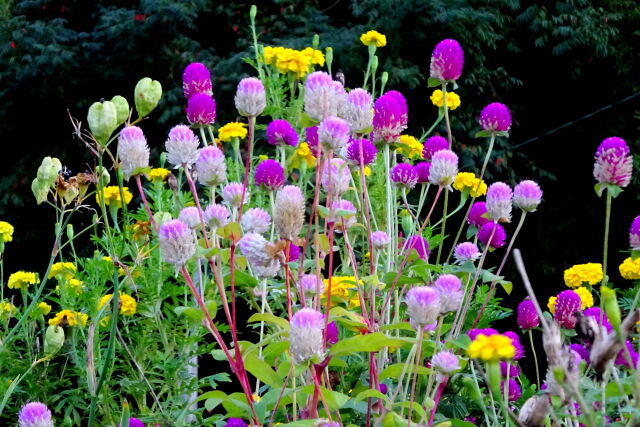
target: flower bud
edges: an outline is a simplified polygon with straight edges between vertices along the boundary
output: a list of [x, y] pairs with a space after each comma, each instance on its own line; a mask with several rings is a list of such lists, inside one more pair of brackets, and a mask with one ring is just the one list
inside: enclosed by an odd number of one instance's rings
[[51, 325], [47, 327], [45, 334], [44, 350], [45, 354], [50, 355], [54, 355], [61, 349], [64, 344], [65, 336], [64, 329], [58, 326]]
[[224, 153], [217, 146], [206, 146], [199, 151], [196, 163], [196, 168], [198, 175], [198, 182], [203, 185], [208, 186], [215, 186], [223, 184], [227, 178], [227, 171]]
[[129, 105], [127, 99], [119, 95], [117, 95], [112, 98], [111, 102], [115, 105], [117, 116], [117, 124], [119, 125], [124, 123], [129, 117]]
[[488, 187], [486, 198], [486, 205], [489, 216], [493, 221], [500, 222], [510, 222], [511, 218], [513, 193], [511, 189], [507, 184], [500, 182], [495, 182]]
[[88, 111], [87, 121], [92, 134], [101, 145], [105, 145], [108, 141], [111, 135], [118, 125], [117, 109], [114, 103], [110, 101], [106, 101], [102, 102], [96, 102], [91, 105]]
[[136, 109], [140, 118], [147, 116], [158, 104], [162, 95], [162, 88], [160, 82], [146, 77], [137, 82], [134, 92], [134, 96]]

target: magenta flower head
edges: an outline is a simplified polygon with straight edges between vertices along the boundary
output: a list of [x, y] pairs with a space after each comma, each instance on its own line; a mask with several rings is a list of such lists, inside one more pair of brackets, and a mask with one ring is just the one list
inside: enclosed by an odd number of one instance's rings
[[[244, 187], [242, 183], [236, 182], [232, 182], [223, 187], [221, 194], [224, 202], [230, 206], [237, 208], [241, 206], [242, 200], [242, 196]], [[245, 192], [245, 201], [248, 193], [248, 188]]]
[[280, 263], [277, 258], [273, 258], [267, 251], [267, 241], [262, 235], [250, 232], [243, 236], [238, 243], [240, 250], [250, 265], [254, 274], [261, 278], [267, 278], [274, 277], [278, 272], [280, 268]]
[[382, 231], [376, 231], [371, 234], [371, 240], [372, 244], [375, 249], [380, 250], [385, 249], [390, 244], [391, 240], [389, 236], [386, 232]]
[[476, 339], [477, 336], [481, 334], [487, 336], [495, 335], [498, 334], [498, 331], [492, 328], [476, 328], [468, 331], [467, 334], [472, 341]]
[[205, 186], [217, 186], [225, 183], [227, 179], [227, 171], [224, 153], [216, 146], [206, 146], [199, 151], [196, 162], [196, 167], [199, 183]]
[[199, 142], [198, 138], [192, 130], [187, 125], [176, 125], [170, 131], [165, 146], [167, 153], [167, 161], [176, 168], [185, 165], [189, 166], [197, 162]]
[[322, 294], [324, 291], [324, 283], [319, 277], [314, 274], [304, 274], [300, 276], [298, 283], [298, 287], [302, 294], [309, 297]]
[[273, 219], [276, 231], [281, 239], [293, 240], [298, 236], [304, 222], [305, 202], [304, 196], [300, 188], [292, 185], [288, 185], [279, 190], [276, 195], [275, 202], [275, 206], [273, 214]]
[[216, 118], [216, 102], [211, 96], [203, 93], [194, 94], [188, 101], [187, 110], [187, 119], [191, 124], [202, 125], [208, 125], [213, 124]]
[[511, 114], [508, 108], [503, 103], [490, 103], [482, 111], [480, 115], [479, 122], [483, 130], [491, 132], [505, 132], [509, 131], [512, 121]]
[[284, 171], [279, 162], [271, 159], [266, 159], [259, 163], [255, 170], [254, 179], [255, 185], [262, 186], [268, 190], [274, 191], [282, 187], [285, 181]]
[[514, 190], [513, 202], [515, 206], [526, 212], [534, 212], [541, 201], [542, 196], [542, 192], [539, 186], [536, 182], [529, 180], [525, 180], [517, 184]]
[[398, 92], [392, 93], [388, 92], [375, 101], [374, 105], [373, 132], [375, 137], [375, 141], [390, 144], [399, 140], [401, 134], [407, 127], [408, 117], [407, 113], [406, 102], [402, 96]]
[[417, 182], [422, 184], [430, 182], [429, 181], [431, 162], [420, 162], [414, 165], [414, 170], [417, 175]]
[[629, 242], [632, 250], [640, 251], [640, 216], [637, 216], [633, 221], [630, 228], [629, 237]]
[[[626, 350], [623, 348], [618, 354], [614, 362], [615, 365], [619, 366], [623, 366], [635, 369], [638, 365], [638, 361], [639, 357], [638, 353], [635, 349], [633, 343], [627, 339], [625, 346], [626, 346]], [[631, 363], [627, 356], [627, 350], [631, 360]]]
[[427, 161], [431, 161], [431, 159], [436, 152], [442, 150], [447, 150], [449, 147], [448, 141], [444, 137], [436, 135], [429, 138], [424, 142], [423, 147], [423, 158]]
[[395, 100], [398, 105], [399, 106], [402, 118], [406, 124], [408, 120], [408, 107], [406, 99], [400, 92], [394, 90], [390, 90], [383, 95], [389, 97]]
[[301, 248], [299, 246], [295, 245], [291, 242], [289, 242], [288, 252], [288, 260], [292, 262], [295, 262], [299, 260], [301, 252]]
[[289, 337], [290, 339], [290, 352], [293, 362], [297, 364], [301, 364], [306, 362], [317, 356], [318, 358], [322, 357], [324, 342], [323, 332], [324, 328], [324, 315], [320, 312], [308, 307], [304, 307], [291, 317]]
[[244, 421], [243, 419], [234, 417], [229, 417], [224, 427], [248, 427], [248, 426]]
[[432, 184], [445, 187], [451, 190], [451, 184], [453, 183], [458, 172], [458, 156], [453, 151], [444, 149], [432, 154], [429, 180]]
[[346, 158], [349, 162], [351, 164], [355, 166], [360, 166], [361, 162], [365, 166], [372, 163], [375, 159], [378, 151], [373, 143], [367, 139], [363, 138], [352, 138], [348, 144], [346, 150]]
[[[506, 233], [504, 229], [501, 225], [496, 223], [488, 222], [481, 226], [478, 232], [478, 240], [485, 245], [488, 245], [495, 249], [499, 249], [505, 245]], [[490, 236], [493, 232], [493, 237]]]
[[349, 169], [345, 161], [338, 158], [331, 158], [323, 167], [321, 179], [321, 183], [323, 188], [326, 193], [331, 193], [333, 197], [339, 198], [342, 194], [346, 192], [350, 184], [351, 176]]
[[195, 255], [197, 242], [194, 232], [190, 229], [188, 225], [178, 219], [165, 221], [159, 228], [159, 245], [161, 258], [166, 262], [173, 265], [177, 269], [181, 268], [185, 263]]
[[489, 186], [486, 196], [486, 206], [490, 219], [497, 222], [510, 222], [511, 218], [513, 193], [511, 189], [507, 184], [500, 182], [495, 182]]
[[415, 328], [423, 327], [436, 321], [440, 312], [440, 301], [438, 292], [433, 287], [423, 286], [411, 288], [407, 293], [405, 299], [407, 306], [407, 314], [409, 315], [411, 324]]
[[[516, 380], [510, 378], [506, 385], [508, 400], [510, 402], [514, 402], [520, 399], [522, 392], [520, 386]], [[500, 390], [505, 390], [505, 382], [501, 380]]]
[[345, 97], [345, 93], [344, 88], [341, 83], [333, 80], [330, 75], [325, 72], [317, 71], [308, 75], [305, 82], [304, 101], [304, 109], [307, 115], [313, 119], [319, 122], [330, 116], [337, 116], [340, 107], [344, 101]]
[[339, 331], [337, 325], [334, 321], [327, 323], [326, 332], [326, 339], [327, 347], [330, 347], [338, 342], [339, 338]]
[[502, 335], [506, 336], [511, 339], [513, 345], [515, 349], [515, 354], [513, 358], [514, 360], [518, 360], [522, 358], [524, 355], [524, 348], [521, 343], [519, 337], [515, 332], [511, 331], [507, 331]]
[[188, 225], [192, 229], [196, 229], [201, 223], [200, 213], [198, 207], [193, 206], [183, 208], [180, 212], [178, 219]]
[[518, 376], [520, 372], [520, 368], [516, 365], [505, 361], [500, 361], [499, 363], [502, 377], [506, 378], [508, 375], [510, 378], [514, 378]]
[[278, 119], [269, 123], [266, 130], [266, 134], [268, 143], [275, 146], [280, 146], [289, 145], [293, 147], [297, 146], [298, 142], [298, 135], [290, 123], [285, 120]]
[[441, 315], [450, 312], [455, 312], [460, 306], [463, 295], [461, 280], [457, 276], [450, 274], [443, 274], [438, 277], [434, 283], [434, 288], [438, 291], [441, 305]]
[[464, 63], [464, 54], [460, 45], [456, 40], [450, 39], [445, 39], [438, 43], [434, 49], [432, 54], [430, 68], [430, 77], [443, 81], [456, 81], [461, 75]]
[[485, 224], [491, 222], [488, 218], [486, 218], [487, 211], [486, 202], [478, 201], [473, 204], [470, 210], [470, 212], [467, 220], [468, 224], [478, 228], [482, 227]]
[[473, 262], [478, 259], [481, 255], [475, 243], [469, 242], [464, 242], [459, 244], [455, 247], [454, 252], [455, 263], [460, 265], [469, 262]]
[[602, 141], [596, 152], [593, 174], [599, 184], [613, 184], [621, 187], [625, 187], [630, 183], [633, 167], [633, 160], [626, 142], [622, 139], [618, 137], [609, 137]]
[[318, 134], [318, 129], [319, 128], [316, 126], [305, 128], [305, 134], [308, 145], [312, 155], [315, 157], [318, 157], [319, 150], [318, 145], [319, 147]]
[[53, 427], [54, 425], [51, 412], [45, 404], [38, 402], [29, 402], [22, 407], [19, 413], [18, 424], [19, 427]]
[[588, 364], [590, 363], [590, 351], [584, 345], [573, 343], [575, 344], [570, 344], [570, 349], [576, 352], [580, 357], [583, 360]]
[[584, 310], [583, 315], [589, 317], [593, 317], [598, 325], [604, 326], [608, 333], [612, 332], [613, 328], [611, 324], [608, 319], [607, 315], [598, 307], [591, 307]]
[[263, 209], [259, 208], [251, 208], [243, 214], [241, 220], [241, 224], [243, 229], [245, 233], [264, 233], [269, 230], [271, 219], [270, 215]]
[[565, 290], [558, 295], [556, 300], [554, 318], [561, 327], [569, 329], [573, 329], [576, 325], [577, 319], [574, 313], [581, 311], [582, 304], [579, 295], [575, 292], [571, 290]]
[[130, 417], [129, 420], [129, 427], [145, 427], [145, 424], [140, 420], [136, 418]]
[[125, 179], [129, 179], [132, 175], [140, 173], [139, 169], [145, 168], [149, 166], [149, 148], [145, 137], [142, 130], [136, 126], [126, 126], [119, 134], [117, 151], [120, 162], [120, 167], [123, 172]]
[[236, 108], [240, 115], [247, 117], [257, 117], [262, 113], [266, 106], [266, 100], [265, 89], [260, 79], [251, 77], [253, 78], [245, 78], [240, 81], [238, 85], [234, 100]]
[[348, 143], [350, 134], [349, 124], [346, 120], [333, 116], [328, 116], [320, 124], [318, 128], [318, 138], [324, 149], [338, 151]]
[[[327, 218], [327, 224], [335, 223], [336, 230], [343, 231], [352, 227], [356, 222], [356, 217], [355, 215], [357, 211], [354, 205], [349, 200], [341, 199], [332, 202], [329, 216]], [[344, 211], [339, 216], [337, 211]]]
[[433, 355], [431, 362], [432, 367], [443, 374], [449, 376], [456, 371], [460, 369], [458, 357], [449, 351], [441, 351]]
[[407, 163], [400, 163], [393, 168], [390, 173], [390, 179], [399, 186], [405, 188], [412, 189], [417, 184], [418, 176], [414, 169], [412, 165]]
[[414, 235], [409, 237], [405, 242], [404, 246], [404, 250], [415, 250], [418, 254], [420, 258], [426, 261], [428, 257], [429, 253], [429, 248], [427, 240], [421, 236]]
[[351, 131], [355, 134], [362, 134], [366, 133], [372, 128], [373, 116], [373, 101], [371, 96], [366, 90], [359, 88], [350, 91], [346, 96], [345, 101], [340, 108], [340, 116], [344, 118], [349, 124]]
[[185, 69], [183, 73], [183, 90], [185, 98], [190, 99], [196, 94], [202, 93], [211, 96], [213, 95], [212, 87], [211, 76], [209, 71], [205, 65], [201, 63], [190, 63]]
[[521, 329], [530, 329], [534, 328], [538, 326], [540, 322], [534, 303], [528, 298], [526, 298], [518, 305], [517, 312], [517, 323]]
[[229, 222], [229, 218], [230, 214], [228, 209], [223, 205], [213, 203], [209, 205], [204, 212], [204, 219], [207, 224], [213, 229], [221, 228], [226, 226]]

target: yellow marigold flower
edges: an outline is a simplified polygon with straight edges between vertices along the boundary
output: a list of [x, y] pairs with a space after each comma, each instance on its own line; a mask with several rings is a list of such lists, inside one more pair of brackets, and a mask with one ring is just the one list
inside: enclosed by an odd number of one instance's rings
[[551, 296], [548, 301], [548, 302], [547, 306], [551, 314], [555, 314], [555, 308], [557, 297], [555, 296]]
[[311, 47], [307, 47], [301, 51], [301, 53], [309, 58], [310, 58], [311, 63], [315, 65], [319, 65], [320, 67], [324, 66], [325, 62], [325, 57], [322, 51], [316, 50]]
[[83, 281], [77, 280], [79, 279], [72, 278], [67, 282], [68, 286], [74, 290], [76, 294], [80, 295], [83, 291]]
[[[112, 204], [119, 208], [123, 207], [122, 206], [122, 201], [120, 195], [120, 191], [118, 186], [108, 186], [104, 188], [105, 205], [109, 206]], [[129, 204], [132, 200], [133, 196], [128, 187], [123, 187], [123, 191], [125, 204]], [[99, 190], [96, 193], [96, 200], [98, 204], [101, 204], [101, 194]]]
[[10, 302], [6, 301], [1, 301], [0, 304], [0, 318], [3, 319], [7, 319], [13, 317], [13, 315], [17, 312], [17, 308]]
[[242, 139], [246, 137], [248, 132], [246, 128], [244, 123], [236, 122], [230, 122], [223, 126], [218, 130], [218, 134], [220, 141], [225, 142], [229, 142], [234, 138], [238, 138]]
[[[450, 110], [454, 110], [458, 108], [461, 104], [460, 97], [454, 92], [447, 92], [447, 108]], [[444, 98], [442, 90], [436, 88], [430, 97], [431, 102], [438, 107], [444, 107]]]
[[21, 289], [26, 290], [29, 285], [35, 284], [39, 281], [36, 273], [32, 272], [19, 271], [10, 275], [7, 285], [9, 289]]
[[12, 241], [12, 236], [14, 231], [14, 227], [10, 224], [9, 223], [4, 221], [0, 221], [0, 239], [4, 242], [8, 242]]
[[256, 394], [252, 394], [252, 400], [255, 402], [260, 402], [261, 398], [261, 397]]
[[66, 279], [71, 279], [74, 275], [77, 270], [76, 266], [70, 262], [59, 262], [53, 264], [49, 272], [48, 279], [58, 276], [60, 276]]
[[268, 158], [268, 156], [266, 155], [259, 155], [258, 157], [260, 161], [267, 160]]
[[313, 155], [309, 147], [307, 142], [303, 142], [298, 145], [295, 151], [291, 161], [291, 166], [294, 168], [300, 169], [302, 162], [306, 162], [307, 167], [312, 167], [316, 164], [316, 159]]
[[[371, 169], [369, 166], [365, 166], [363, 170], [364, 170], [364, 174], [366, 178], [367, 177], [371, 175]], [[359, 177], [360, 171], [359, 169], [355, 169], [355, 172]]]
[[[356, 287], [355, 283], [356, 281], [354, 276], [332, 276], [331, 283], [331, 305], [334, 306], [343, 301], [340, 300], [350, 301], [349, 294], [349, 289], [355, 289]], [[328, 294], [329, 280], [327, 279], [323, 279], [324, 287], [324, 291], [322, 295], [326, 300]]]
[[423, 144], [418, 141], [415, 137], [408, 135], [401, 135], [399, 141], [399, 145], [397, 149], [399, 153], [404, 155], [409, 158], [423, 158], [422, 154], [423, 150]]
[[88, 319], [88, 315], [84, 313], [78, 312], [74, 312], [68, 309], [64, 309], [56, 314], [54, 318], [53, 318], [48, 321], [49, 325], [54, 326], [67, 326], [74, 327], [79, 325], [85, 326]]
[[593, 296], [592, 295], [587, 288], [583, 287], [579, 287], [579, 288], [573, 290], [579, 295], [582, 305], [582, 310], [586, 310], [585, 309], [593, 306], [594, 304]]
[[311, 63], [311, 58], [294, 49], [285, 48], [277, 54], [275, 65], [281, 73], [293, 73], [297, 78], [301, 78], [305, 76], [309, 70]]
[[515, 348], [510, 337], [498, 334], [487, 336], [483, 334], [479, 334], [469, 346], [467, 352], [470, 358], [476, 359], [480, 359], [487, 362], [496, 362], [502, 359], [512, 359], [515, 354]]
[[163, 168], [154, 168], [147, 174], [147, 178], [152, 182], [161, 182], [165, 180], [171, 172], [167, 169]]
[[625, 259], [621, 265], [620, 263], [619, 270], [623, 278], [630, 280], [640, 280], [640, 257], [633, 261], [631, 257]]
[[564, 281], [566, 285], [572, 288], [577, 287], [579, 287], [582, 283], [581, 277], [580, 277], [579, 273], [575, 267], [571, 267], [571, 268], [565, 270], [564, 273]]
[[466, 188], [468, 188], [472, 197], [479, 197], [486, 194], [487, 189], [487, 185], [484, 181], [476, 177], [474, 173], [468, 172], [460, 172], [455, 177], [453, 186], [457, 191], [462, 191]]
[[384, 47], [387, 43], [386, 36], [376, 31], [372, 30], [361, 35], [360, 40], [363, 44], [367, 46], [374, 45], [377, 47]]
[[591, 285], [595, 285], [601, 281], [603, 277], [602, 265], [598, 263], [589, 263], [585, 264], [580, 264], [576, 265], [564, 271], [564, 280], [566, 285], [572, 288], [580, 287], [585, 282]]
[[[120, 298], [119, 302], [121, 315], [134, 315], [137, 310], [137, 301], [132, 297], [120, 291]], [[112, 294], [108, 294], [102, 297], [101, 297], [98, 303], [98, 310], [102, 309], [105, 304], [112, 298]]]
[[282, 47], [277, 47], [267, 46], [264, 48], [264, 52], [263, 59], [265, 63], [266, 64], [270, 65], [274, 64], [275, 60], [280, 52], [285, 49]]
[[44, 302], [40, 302], [37, 306], [37, 309], [44, 315], [48, 315], [52, 308], [48, 303]]

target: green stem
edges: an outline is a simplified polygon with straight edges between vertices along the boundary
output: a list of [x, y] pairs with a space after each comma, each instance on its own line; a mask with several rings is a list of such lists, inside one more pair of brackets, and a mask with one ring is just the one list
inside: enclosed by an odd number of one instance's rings
[[419, 329], [417, 338], [418, 340], [417, 346], [418, 346], [416, 358], [415, 363], [415, 369], [412, 381], [410, 397], [408, 417], [409, 427], [411, 424], [411, 420], [414, 401], [416, 384], [419, 371], [419, 368], [421, 365], [422, 347], [424, 334], [424, 329], [423, 325], [419, 325]]
[[532, 334], [532, 330], [530, 329], [529, 328], [528, 333], [531, 347], [534, 359], [534, 363], [536, 371], [536, 378], [538, 390], [540, 390], [540, 380], [538, 363], [535, 348], [533, 341]]
[[453, 149], [452, 148], [452, 135], [449, 117], [449, 110], [447, 104], [447, 83], [443, 81], [442, 85], [443, 99], [443, 108], [446, 128], [449, 146], [449, 150]]
[[611, 213], [612, 197], [611, 192], [607, 190], [606, 208], [605, 225], [604, 237], [603, 254], [603, 276], [601, 284], [603, 285], [606, 284], [607, 276], [607, 268], [608, 246], [608, 240], [610, 220]]
[[[391, 267], [393, 256], [395, 252], [393, 246], [393, 240], [392, 207], [392, 191], [391, 186], [392, 184], [390, 179], [385, 179], [386, 199], [386, 226], [387, 232], [392, 241], [392, 246], [387, 251], [387, 258], [385, 267], [387, 272], [391, 271]], [[390, 177], [390, 152], [389, 145], [385, 143], [383, 155], [385, 170], [385, 176]]]

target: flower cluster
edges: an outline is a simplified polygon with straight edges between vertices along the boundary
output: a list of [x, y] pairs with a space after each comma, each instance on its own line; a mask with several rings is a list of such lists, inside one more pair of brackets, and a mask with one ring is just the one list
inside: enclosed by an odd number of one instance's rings
[[325, 62], [324, 54], [321, 51], [308, 47], [300, 51], [283, 47], [274, 47], [268, 46], [264, 48], [263, 63], [274, 66], [280, 73], [286, 74], [290, 73], [296, 78], [301, 79], [309, 73], [313, 65], [323, 66]]
[[582, 286], [583, 283], [587, 283], [590, 285], [594, 285], [600, 282], [603, 277], [602, 265], [598, 263], [588, 263], [586, 264], [577, 264], [564, 271], [564, 282], [568, 287], [575, 288]]
[[497, 362], [501, 359], [508, 360], [513, 359], [516, 353], [516, 349], [512, 341], [512, 339], [504, 335], [498, 334], [487, 335], [480, 333], [475, 338], [468, 347], [467, 354], [474, 359], [479, 359], [488, 362]]
[[475, 198], [485, 195], [487, 191], [487, 184], [481, 179], [476, 177], [474, 173], [466, 172], [459, 172], [454, 179], [453, 188], [459, 191], [462, 191], [466, 189], [470, 191], [470, 195]]
[[[450, 110], [454, 110], [458, 108], [461, 104], [460, 97], [454, 92], [447, 92], [446, 97], [447, 108]], [[430, 98], [431, 102], [436, 106], [441, 108], [444, 107], [444, 95], [441, 89], [435, 89]]]

